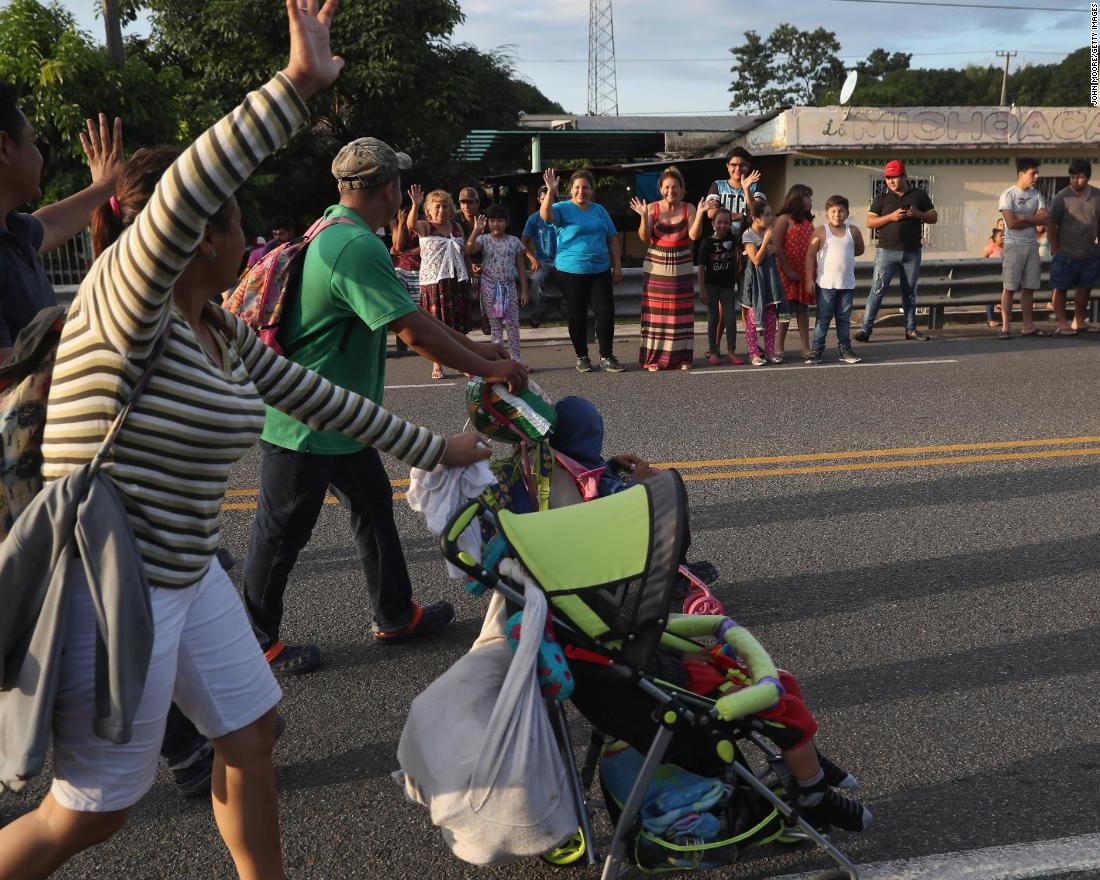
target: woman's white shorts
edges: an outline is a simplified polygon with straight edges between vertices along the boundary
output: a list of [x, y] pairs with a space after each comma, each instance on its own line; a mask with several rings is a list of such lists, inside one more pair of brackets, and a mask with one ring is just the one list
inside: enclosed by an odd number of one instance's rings
[[153, 649], [142, 698], [134, 718], [132, 740], [118, 745], [96, 736], [92, 728], [95, 694], [95, 616], [81, 562], [75, 560], [67, 572], [65, 639], [57, 698], [53, 718], [54, 781], [50, 792], [61, 806], [77, 811], [114, 811], [132, 806], [153, 786], [168, 712], [173, 700], [203, 735], [213, 739], [245, 727], [276, 705], [282, 694], [252, 632], [241, 599], [216, 558], [205, 575], [195, 586], [181, 589], [150, 588], [155, 631]]

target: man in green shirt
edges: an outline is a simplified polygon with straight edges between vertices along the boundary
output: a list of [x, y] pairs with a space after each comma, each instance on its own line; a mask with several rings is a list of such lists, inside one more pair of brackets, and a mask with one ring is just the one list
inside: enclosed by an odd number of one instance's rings
[[[279, 339], [291, 358], [340, 385], [381, 403], [385, 379], [387, 332], [390, 328], [411, 348], [431, 361], [519, 389], [526, 383], [526, 368], [510, 360], [499, 345], [471, 342], [413, 304], [394, 271], [388, 250], [373, 230], [388, 227], [402, 199], [401, 172], [412, 166], [410, 158], [374, 138], [361, 138], [343, 147], [332, 164], [341, 199], [324, 214], [337, 222], [321, 231], [308, 246], [303, 265], [300, 294], [287, 297]], [[374, 615], [373, 630], [376, 642], [387, 645], [438, 632], [453, 620], [454, 608], [445, 601], [422, 607], [412, 600], [412, 590], [393, 514], [391, 483], [376, 451], [334, 432], [319, 432], [268, 407], [261, 443], [262, 461], [258, 507], [245, 568], [244, 599], [255, 632], [276, 675], [303, 674], [317, 667], [321, 655], [316, 644], [286, 644], [278, 637], [287, 579], [299, 553], [308, 541], [329, 487], [348, 512]]]

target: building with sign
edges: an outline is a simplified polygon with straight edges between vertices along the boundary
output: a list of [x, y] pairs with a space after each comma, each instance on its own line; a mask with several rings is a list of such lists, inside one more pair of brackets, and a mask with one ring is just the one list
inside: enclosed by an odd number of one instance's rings
[[[1001, 192], [1016, 181], [1015, 162], [1021, 156], [1033, 156], [1042, 162], [1040, 187], [1048, 202], [1055, 192], [1068, 184], [1067, 165], [1072, 158], [1089, 158], [1096, 170], [1093, 182], [1100, 186], [1100, 109], [1079, 107], [936, 107], [884, 108], [834, 107], [788, 109], [706, 154], [717, 158], [734, 145], [744, 146], [756, 157], [766, 195], [777, 206], [788, 188], [797, 182], [813, 188], [818, 217], [828, 196], [839, 193], [850, 199], [853, 222], [864, 225], [871, 198], [883, 184], [881, 170], [886, 161], [897, 157], [905, 162], [911, 182], [927, 190], [938, 210], [939, 223], [925, 229], [925, 257], [932, 259], [949, 259], [979, 256], [999, 215], [996, 203]], [[871, 248], [862, 259], [873, 259]]]

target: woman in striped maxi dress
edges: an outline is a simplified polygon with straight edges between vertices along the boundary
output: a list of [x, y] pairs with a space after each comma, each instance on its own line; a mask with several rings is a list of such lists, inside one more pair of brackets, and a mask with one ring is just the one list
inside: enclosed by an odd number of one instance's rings
[[[77, 559], [66, 572], [61, 656], [52, 722], [54, 784], [37, 807], [0, 829], [0, 877], [45, 878], [75, 854], [107, 839], [124, 825], [131, 808], [153, 784], [170, 703], [174, 700], [214, 746], [213, 813], [240, 878], [278, 880], [284, 876], [278, 821], [278, 797], [271, 757], [280, 690], [252, 632], [239, 596], [216, 558], [219, 513], [232, 466], [260, 437], [266, 402], [319, 430], [337, 430], [414, 466], [464, 465], [489, 455], [476, 451], [473, 433], [444, 439], [274, 353], [246, 324], [208, 301], [234, 283], [245, 240], [234, 192], [264, 159], [287, 142], [307, 120], [306, 101], [334, 81], [344, 62], [330, 53], [329, 24], [338, 0], [287, 0], [291, 45], [289, 65], [175, 158], [152, 170], [164, 150], [137, 154], [120, 177], [114, 242], [95, 260], [69, 311], [54, 367], [43, 453], [45, 478], [58, 479], [92, 458], [165, 325], [172, 330], [151, 380], [122, 427], [102, 470], [125, 508], [145, 573], [154, 637], [128, 741], [111, 741], [95, 735], [97, 620], [83, 566]], [[393, 185], [395, 211], [400, 201], [400, 180]]]
[[643, 271], [639, 364], [651, 372], [679, 367], [684, 370], [691, 369], [693, 357], [693, 336], [695, 293], [691, 242], [699, 237], [705, 212], [702, 201], [698, 209], [683, 203], [684, 181], [678, 169], [669, 166], [657, 181], [662, 200], [651, 206], [639, 198], [632, 199], [631, 207], [641, 218], [638, 233], [640, 239], [648, 245]]

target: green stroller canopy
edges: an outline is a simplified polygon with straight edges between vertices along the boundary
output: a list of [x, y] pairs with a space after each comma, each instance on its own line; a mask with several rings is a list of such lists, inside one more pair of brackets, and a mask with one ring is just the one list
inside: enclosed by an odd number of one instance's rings
[[627, 490], [586, 503], [536, 513], [516, 514], [502, 510], [497, 517], [503, 534], [521, 562], [561, 613], [593, 640], [617, 644], [627, 638], [634, 662], [644, 661], [655, 647], [668, 618], [668, 605], [687, 536], [686, 494], [679, 474], [671, 469]]

